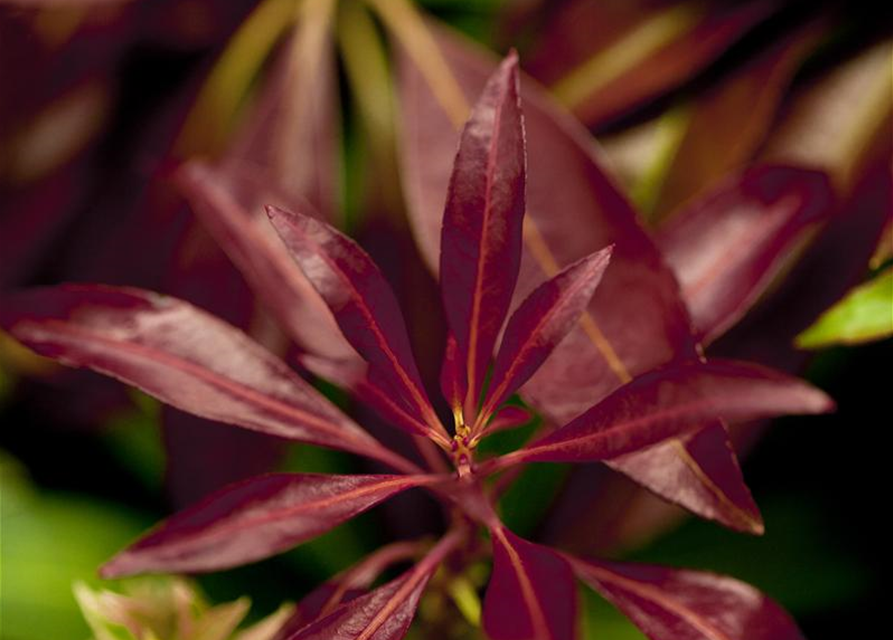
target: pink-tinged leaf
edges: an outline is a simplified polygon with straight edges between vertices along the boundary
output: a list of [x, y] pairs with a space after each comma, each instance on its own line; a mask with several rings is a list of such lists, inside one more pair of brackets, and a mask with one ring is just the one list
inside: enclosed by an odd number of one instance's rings
[[287, 638], [320, 618], [329, 614], [336, 608], [365, 594], [375, 580], [391, 565], [408, 560], [418, 555], [422, 548], [418, 542], [397, 542], [379, 549], [366, 557], [360, 562], [316, 588], [298, 602], [295, 612], [278, 632], [277, 639]]
[[559, 554], [545, 547], [528, 542], [516, 536], [498, 523], [491, 528], [494, 561], [493, 570], [484, 600], [482, 621], [484, 629], [491, 640], [571, 640], [575, 637], [577, 601], [576, 587], [570, 566]]
[[486, 430], [488, 434], [511, 429], [521, 426], [529, 422], [533, 419], [532, 413], [528, 410], [522, 407], [514, 405], [508, 405], [499, 410], [493, 417], [488, 424]]
[[530, 71], [553, 91], [556, 97], [587, 125], [598, 127], [675, 88], [702, 71], [751, 29], [775, 10], [775, 3], [767, 0], [755, 0], [730, 5], [709, 6], [695, 2], [664, 3], [640, 2], [588, 2], [583, 0], [565, 5], [545, 31], [545, 36], [530, 60]]
[[269, 225], [269, 221], [263, 213], [263, 204], [282, 200], [263, 184], [264, 180], [232, 167], [220, 172], [199, 161], [192, 161], [181, 168], [177, 175], [179, 185], [198, 217], [246, 278], [254, 290], [273, 311], [283, 327], [304, 351], [331, 358], [342, 359], [358, 356], [345, 339], [324, 302], [291, 258]]
[[455, 532], [444, 537], [420, 563], [399, 577], [367, 594], [357, 598], [341, 606], [328, 615], [282, 640], [400, 640], [406, 635], [415, 613], [420, 597], [429, 580], [445, 557], [453, 550], [459, 539]]
[[299, 358], [301, 364], [313, 374], [349, 391], [358, 400], [373, 409], [388, 423], [414, 435], [426, 436], [430, 433], [430, 429], [402, 407], [400, 403], [396, 402], [394, 392], [385, 389], [369, 377], [369, 365], [361, 360], [337, 361], [305, 355]]
[[[552, 101], [539, 86], [522, 76], [521, 84], [529, 162], [524, 252], [513, 304], [518, 305], [537, 286], [569, 264], [613, 243], [612, 266], [606, 273], [578, 327], [573, 329], [520, 392], [525, 399], [554, 424], [565, 424], [629, 379], [678, 358], [692, 358], [697, 355], [689, 321], [674, 277], [636, 220], [636, 213], [608, 176], [590, 135]], [[418, 243], [432, 270], [438, 263], [443, 198], [448, 186], [450, 171], [449, 159], [459, 136], [450, 126], [459, 125], [468, 113], [443, 97], [451, 81], [457, 83], [465, 97], [478, 95], [496, 62], [471, 44], [438, 27], [431, 30], [450, 77], [436, 76], [435, 70], [419, 71], [431, 61], [398, 48], [402, 56], [400, 85], [404, 123], [402, 172], [410, 219]], [[695, 498], [702, 493], [674, 483], [666, 484], [652, 474], [639, 479], [652, 490], [698, 513], [709, 508]], [[695, 477], [709, 477], [700, 468], [730, 454], [724, 446], [701, 459], [692, 455], [678, 456], [676, 463], [690, 468]]]
[[271, 435], [354, 452], [397, 465], [407, 471], [406, 462], [388, 451], [280, 361], [237, 329], [180, 300], [137, 289], [105, 287], [93, 285], [39, 289], [5, 297], [0, 323], [11, 335], [40, 354], [73, 366], [85, 366], [135, 386], [164, 402], [199, 416], [243, 427]]
[[273, 474], [255, 478], [227, 487], [165, 521], [154, 531], [117, 555], [101, 569], [104, 577], [114, 577], [147, 572], [187, 572], [210, 571], [237, 566], [272, 556], [317, 536], [407, 489], [431, 483], [434, 476], [345, 476], [306, 474]]
[[793, 620], [779, 605], [751, 586], [729, 577], [699, 571], [681, 570], [658, 566], [629, 564], [571, 558], [572, 565], [579, 578], [616, 606], [651, 640], [805, 640]]
[[443, 216], [440, 261], [440, 281], [445, 313], [467, 373], [468, 385], [468, 405], [476, 407], [481, 386], [512, 297], [520, 267], [526, 167], [524, 131], [519, 98], [517, 56], [513, 53], [503, 61], [487, 82], [461, 134]]
[[818, 172], [782, 166], [759, 166], [731, 179], [686, 207], [660, 229], [658, 242], [668, 262], [676, 273], [695, 326], [705, 341], [712, 341], [738, 320], [761, 294], [812, 230], [833, 213], [833, 195], [826, 176]]
[[301, 213], [293, 214], [271, 206], [268, 210], [269, 217], [293, 258], [330, 308], [347, 340], [372, 367], [373, 374], [382, 378], [386, 387], [394, 390], [402, 407], [421, 422], [427, 425], [432, 433], [443, 432], [425, 391], [418, 372], [401, 312], [394, 293], [373, 261], [355, 242], [324, 223]]
[[826, 412], [833, 408], [833, 403], [824, 393], [802, 381], [760, 366], [730, 361], [713, 361], [708, 363], [690, 362], [669, 366], [641, 376], [618, 390], [571, 422], [525, 448], [497, 459], [494, 466], [500, 468], [514, 463], [531, 461], [582, 462], [611, 459], [696, 430], [705, 423], [718, 417], [733, 420], [750, 420], [795, 413], [810, 414]]
[[495, 363], [491, 386], [486, 397], [481, 415], [484, 420], [531, 377], [578, 321], [582, 312], [586, 309], [610, 261], [611, 248], [609, 247], [573, 263], [532, 292], [516, 310], [509, 320]]

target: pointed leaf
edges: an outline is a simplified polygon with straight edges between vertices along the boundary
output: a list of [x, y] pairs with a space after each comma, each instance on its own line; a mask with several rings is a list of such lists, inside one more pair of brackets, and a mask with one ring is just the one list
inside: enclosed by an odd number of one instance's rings
[[791, 617], [776, 603], [752, 587], [735, 579], [710, 573], [646, 565], [625, 564], [572, 558], [571, 562], [575, 572], [582, 580], [616, 606], [634, 622], [650, 640], [805, 640]]
[[402, 491], [431, 482], [433, 476], [343, 476], [308, 474], [274, 474], [254, 478], [228, 487], [208, 497], [200, 503], [173, 516], [153, 532], [119, 554], [102, 568], [104, 577], [114, 577], [144, 572], [185, 572], [210, 571], [237, 566], [271, 556], [315, 537]]
[[[269, 227], [261, 205], [277, 200], [276, 196], [255, 177], [232, 167], [224, 171], [217, 170], [202, 162], [192, 161], [182, 167], [177, 174], [179, 186], [204, 225], [250, 283], [252, 288], [273, 311], [282, 326], [303, 350], [322, 356], [339, 359], [358, 356], [343, 337], [328, 308]], [[242, 205], [246, 198], [250, 204]]]
[[796, 337], [797, 347], [813, 349], [839, 344], [852, 345], [882, 339], [893, 335], [893, 266], [867, 282], [853, 289], [846, 297], [829, 309], [809, 328]]
[[5, 298], [0, 324], [21, 342], [41, 354], [72, 366], [85, 366], [128, 383], [173, 406], [204, 418], [225, 422], [275, 436], [346, 450], [380, 459], [395, 459], [391, 454], [279, 360], [235, 328], [182, 301], [139, 289], [72, 285], [30, 291]]
[[[460, 353], [458, 344], [454, 336], [450, 333], [447, 337], [443, 361], [440, 376], [441, 393], [455, 414], [462, 411], [467, 392], [467, 379], [465, 366]], [[458, 426], [459, 415], [454, 415]]]
[[576, 615], [576, 587], [570, 567], [561, 556], [547, 548], [523, 540], [500, 525], [491, 528], [494, 561], [493, 572], [486, 592], [483, 609], [483, 627], [490, 639], [497, 640], [571, 640], [575, 637]]
[[530, 422], [534, 416], [530, 411], [522, 407], [515, 405], [507, 405], [498, 411], [488, 423], [486, 431], [489, 434], [518, 427]]
[[808, 234], [833, 213], [833, 197], [827, 178], [818, 172], [780, 166], [760, 166], [726, 182], [683, 210], [660, 229], [658, 242], [668, 262], [676, 273], [695, 326], [706, 342], [712, 341], [738, 320], [766, 288]]
[[496, 460], [497, 467], [524, 461], [583, 462], [609, 459], [647, 447], [663, 440], [696, 430], [706, 422], [717, 417], [740, 420], [749, 420], [791, 413], [820, 413], [830, 411], [834, 404], [825, 394], [804, 382], [760, 366], [730, 361], [714, 361], [707, 363], [692, 362], [674, 365], [648, 373], [621, 388], [571, 422], [525, 448]]
[[331, 614], [311, 624], [284, 640], [399, 640], [405, 636], [414, 616], [420, 597], [429, 580], [445, 557], [456, 545], [458, 538], [454, 533], [444, 537], [419, 564], [399, 577], [367, 594], [351, 601], [334, 610]]
[[467, 372], [469, 400], [476, 405], [483, 378], [511, 300], [520, 266], [526, 165], [523, 126], [519, 98], [517, 56], [511, 53], [490, 77], [462, 132], [451, 178], [443, 218], [440, 261], [440, 282], [446, 316]]
[[587, 307], [609, 263], [611, 251], [610, 247], [573, 263], [532, 292], [510, 317], [496, 360], [491, 385], [480, 416], [485, 419], [503, 402], [530, 378], [572, 328], [576, 326], [581, 314]]
[[412, 352], [404, 321], [394, 293], [373, 261], [354, 241], [314, 218], [300, 213], [292, 214], [271, 206], [268, 210], [269, 217], [293, 258], [328, 305], [346, 338], [357, 351], [399, 396], [402, 405], [422, 422], [428, 424], [433, 431], [439, 424], [421, 381]]

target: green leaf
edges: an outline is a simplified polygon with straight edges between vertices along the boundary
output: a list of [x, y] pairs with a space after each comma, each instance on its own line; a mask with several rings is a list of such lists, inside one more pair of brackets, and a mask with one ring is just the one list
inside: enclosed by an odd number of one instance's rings
[[847, 345], [858, 344], [893, 336], [893, 267], [890, 267], [870, 281], [855, 288], [844, 298], [821, 315], [815, 323], [795, 338], [795, 343], [799, 348], [813, 349], [842, 344]]

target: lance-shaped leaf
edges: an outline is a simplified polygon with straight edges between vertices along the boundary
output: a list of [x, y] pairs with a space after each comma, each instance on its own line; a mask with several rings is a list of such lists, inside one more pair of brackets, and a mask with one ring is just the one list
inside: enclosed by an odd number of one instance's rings
[[417, 565], [399, 577], [367, 594], [357, 598], [341, 606], [328, 615], [282, 640], [399, 640], [404, 637], [412, 621], [421, 595], [429, 580], [445, 557], [456, 545], [459, 537], [454, 532], [444, 537]]
[[797, 347], [813, 349], [839, 344], [859, 344], [885, 338], [893, 335], [893, 268], [889, 268], [873, 279], [855, 288], [844, 298], [820, 316], [817, 322], [796, 337]]
[[265, 196], [264, 203], [278, 200], [263, 184], [263, 180], [232, 167], [222, 172], [198, 161], [191, 161], [178, 172], [178, 184], [204, 225], [250, 283], [252, 288], [273, 311], [283, 327], [304, 351], [331, 358], [340, 359], [358, 356], [345, 340], [325, 303], [294, 262], [273, 232], [261, 206], [254, 211], [243, 205], [241, 194], [252, 194], [250, 207], [257, 202], [261, 193]]
[[572, 640], [575, 636], [577, 602], [575, 585], [571, 568], [561, 556], [548, 548], [525, 541], [497, 523], [490, 529], [493, 541], [494, 564], [483, 607], [483, 626], [489, 638], [496, 640]]
[[803, 635], [788, 614], [776, 603], [749, 585], [731, 578], [710, 573], [647, 565], [629, 564], [571, 558], [571, 563], [578, 577], [612, 603], [632, 620], [650, 640], [803, 640]]
[[582, 312], [586, 309], [609, 263], [611, 251], [610, 247], [574, 262], [531, 293], [509, 319], [495, 363], [491, 386], [481, 412], [481, 418], [486, 420], [494, 410], [529, 379], [578, 321]]
[[689, 432], [718, 417], [739, 420], [748, 420], [795, 413], [809, 414], [826, 412], [832, 409], [833, 403], [824, 393], [802, 381], [760, 366], [732, 361], [713, 361], [708, 363], [690, 362], [669, 366], [641, 376], [618, 390], [571, 422], [525, 448], [497, 459], [494, 464], [496, 468], [527, 461], [582, 462], [610, 459]]
[[143, 290], [92, 285], [39, 289], [6, 297], [0, 315], [0, 324], [21, 342], [41, 354], [72, 366], [88, 367], [136, 386], [166, 403], [199, 416], [252, 429], [266, 434], [354, 452], [396, 464], [406, 470], [399, 457], [388, 451], [293, 372], [288, 366], [247, 337], [244, 333], [185, 302]]
[[557, 98], [589, 126], [599, 126], [678, 86], [700, 72], [774, 10], [773, 2], [753, 0], [732, 5], [709, 5], [695, 1], [660, 3], [634, 1], [593, 3], [582, 0], [566, 4], [544, 30], [545, 36], [531, 58], [531, 72], [553, 90]]
[[255, 478], [227, 487], [165, 521], [153, 532], [119, 554], [103, 567], [102, 574], [108, 578], [144, 572], [183, 572], [210, 571], [237, 566], [271, 556], [315, 537], [402, 491], [432, 482], [433, 476], [274, 474]]
[[508, 405], [499, 410], [493, 417], [487, 425], [486, 429], [488, 434], [515, 428], [530, 422], [534, 416], [530, 411], [522, 407], [514, 405]]
[[520, 266], [526, 165], [523, 125], [519, 98], [517, 56], [513, 53], [503, 61], [488, 81], [462, 132], [451, 178], [443, 218], [440, 261], [440, 281], [445, 313], [467, 373], [469, 404], [476, 405], [483, 378], [512, 298]]
[[688, 206], [660, 229], [658, 243], [680, 282], [682, 293], [698, 332], [707, 342], [712, 341], [738, 320], [766, 288], [797, 247], [820, 222], [829, 218], [833, 211], [833, 198], [830, 185], [824, 173], [782, 166], [759, 166], [731, 179]]
[[416, 366], [402, 314], [393, 291], [371, 258], [353, 241], [331, 227], [307, 215], [288, 212], [269, 206], [269, 217], [293, 258], [330, 308], [344, 335], [357, 351], [398, 395], [399, 400], [405, 409], [436, 432], [443, 431], [429, 401]]
[[467, 377], [465, 373], [465, 367], [460, 355], [458, 343], [451, 333], [446, 337], [446, 343], [439, 381], [442, 395], [453, 411], [457, 426], [462, 419], [459, 414], [462, 410], [467, 392]]

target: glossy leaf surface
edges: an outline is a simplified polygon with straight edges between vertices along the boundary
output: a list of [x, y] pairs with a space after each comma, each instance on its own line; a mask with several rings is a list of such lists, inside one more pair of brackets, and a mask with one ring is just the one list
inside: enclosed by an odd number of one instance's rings
[[833, 200], [830, 185], [824, 175], [817, 172], [782, 166], [760, 166], [730, 180], [686, 207], [659, 229], [658, 243], [680, 282], [682, 293], [699, 334], [709, 343], [738, 320], [766, 288], [808, 233], [833, 213]]
[[826, 347], [837, 344], [857, 344], [885, 338], [893, 335], [893, 268], [889, 268], [871, 280], [855, 288], [844, 298], [824, 313], [813, 325], [797, 336], [796, 343], [798, 347], [813, 349]]
[[199, 416], [241, 426], [267, 434], [379, 457], [388, 453], [378, 443], [280, 361], [235, 328], [182, 301], [141, 290], [95, 286], [66, 286], [36, 290], [5, 298], [1, 324], [20, 341], [41, 354], [74, 366], [85, 366], [138, 387], [166, 403]]
[[402, 491], [431, 481], [431, 476], [387, 476], [292, 474], [273, 474], [253, 478], [222, 490], [165, 521], [156, 530], [113, 558], [102, 570], [104, 576], [113, 577], [145, 572], [184, 572], [211, 571], [240, 565], [271, 556], [315, 537]]
[[440, 281], [445, 313], [468, 377], [469, 404], [476, 404], [482, 381], [511, 300], [520, 266], [526, 165], [524, 138], [518, 83], [517, 55], [512, 54], [498, 67], [485, 86], [462, 132], [451, 178], [443, 217], [440, 260]]
[[609, 263], [612, 249], [608, 248], [586, 257], [572, 264], [534, 290], [515, 311], [509, 320], [494, 365], [493, 382], [485, 400], [482, 415], [487, 416], [528, 380], [537, 370], [571, 329], [577, 324], [581, 314], [587, 307]]
[[609, 459], [694, 430], [710, 420], [720, 417], [739, 420], [757, 419], [789, 413], [819, 413], [829, 411], [834, 405], [825, 394], [804, 382], [756, 365], [726, 361], [714, 361], [709, 363], [692, 362], [675, 365], [646, 374], [621, 388], [571, 422], [525, 448], [496, 460], [498, 466], [524, 461], [582, 462]]
[[483, 627], [490, 639], [497, 640], [572, 640], [575, 636], [577, 604], [576, 599], [576, 587], [570, 567], [561, 556], [547, 548], [525, 541], [499, 525], [492, 528], [494, 564], [483, 607]]
[[322, 222], [301, 213], [289, 213], [271, 206], [268, 211], [271, 220], [290, 253], [331, 310], [348, 341], [399, 396], [400, 403], [416, 417], [433, 428], [439, 424], [428, 399], [417, 370], [402, 314], [394, 294], [378, 268], [367, 254], [352, 240]]
[[[192, 161], [178, 172], [178, 183], [204, 225], [250, 283], [253, 289], [274, 312], [283, 327], [302, 349], [326, 357], [341, 359], [358, 356], [345, 339], [324, 302], [291, 258], [269, 225], [261, 205], [253, 210], [249, 209], [263, 195], [266, 203], [280, 199], [263, 183], [264, 179], [230, 167], [225, 171], [217, 170], [199, 161]], [[251, 194], [250, 204], [244, 207], [242, 194]]]
[[803, 640], [803, 636], [792, 619], [773, 601], [752, 587], [735, 579], [710, 573], [654, 566], [571, 559], [574, 570], [581, 579], [615, 605], [635, 623], [650, 640]]

